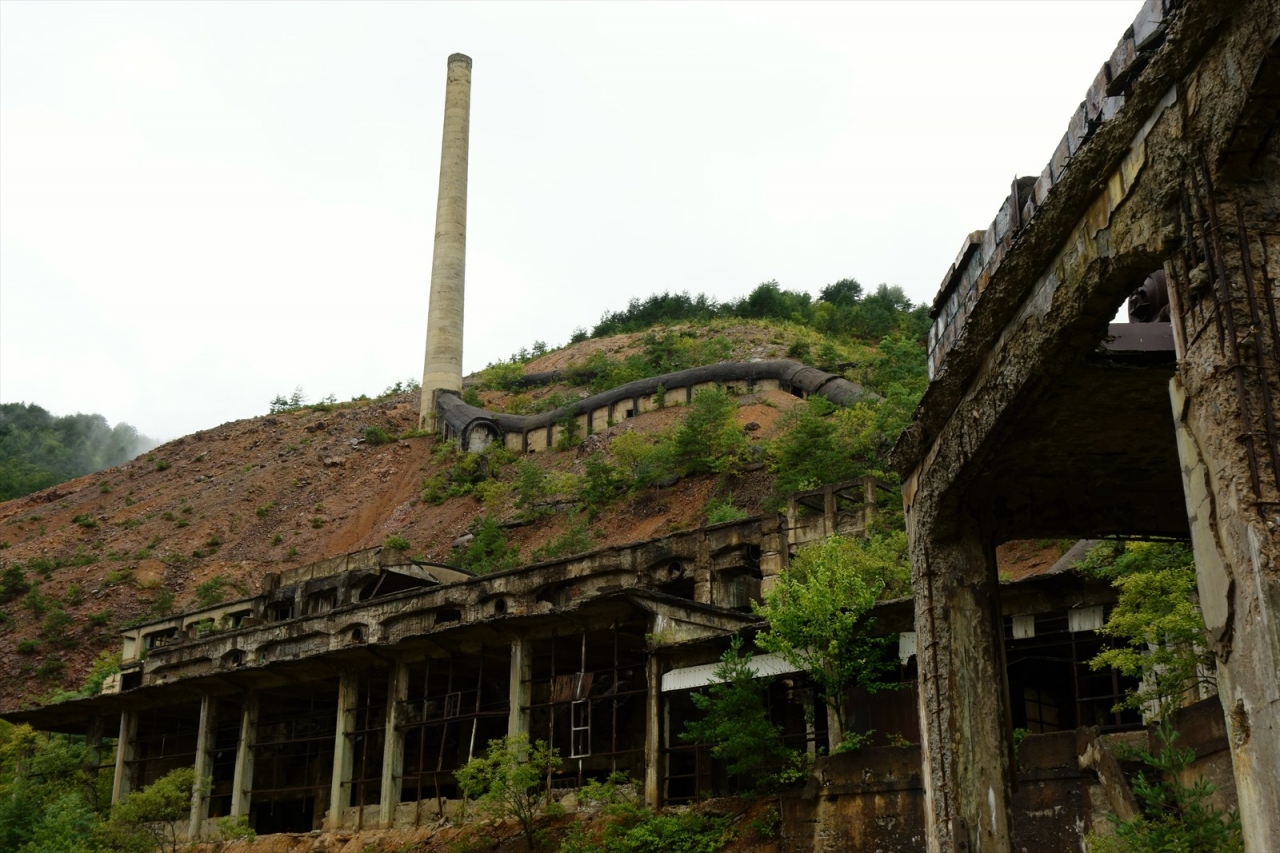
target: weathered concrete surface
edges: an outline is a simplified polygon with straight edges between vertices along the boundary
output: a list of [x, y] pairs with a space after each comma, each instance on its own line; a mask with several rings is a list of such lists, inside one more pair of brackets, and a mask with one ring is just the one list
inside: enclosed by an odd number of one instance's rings
[[[939, 572], [958, 573], [944, 588], [973, 583], [961, 560], [938, 559], [973, 533], [989, 544], [1023, 536], [1188, 535], [1188, 511], [1208, 517], [1223, 554], [1219, 567], [1201, 570], [1207, 612], [1218, 637], [1221, 685], [1235, 735], [1236, 775], [1248, 849], [1280, 849], [1280, 752], [1276, 738], [1278, 637], [1275, 498], [1252, 484], [1245, 455], [1248, 431], [1263, 431], [1264, 383], [1255, 369], [1241, 390], [1235, 358], [1221, 334], [1175, 318], [1174, 333], [1189, 354], [1176, 367], [1190, 403], [1178, 412], [1212, 481], [1190, 507], [1183, 500], [1171, 423], [1155, 392], [1170, 379], [1170, 365], [1103, 359], [1096, 352], [1118, 305], [1156, 268], [1187, 277], [1187, 288], [1219, 285], [1217, 303], [1244, 316], [1245, 263], [1231, 260], [1231, 243], [1232, 223], [1208, 228], [1215, 270], [1184, 263], [1189, 234], [1183, 209], [1197, 164], [1228, 214], [1238, 198], [1251, 232], [1276, 231], [1275, 143], [1262, 147], [1274, 125], [1274, 62], [1268, 60], [1280, 31], [1280, 5], [1273, 0], [1174, 3], [1150, 0], [1105, 67], [1049, 167], [1016, 216], [1018, 185], [975, 250], [972, 238], [945, 282], [931, 347], [933, 378], [912, 425], [896, 446], [917, 579], [917, 614], [935, 612], [934, 634], [917, 641], [946, 643], [969, 628], [946, 624], [952, 610], [929, 601]], [[939, 814], [965, 817], [983, 811], [987, 790], [953, 782], [990, 768], [965, 768], [944, 753], [926, 781], [946, 803]], [[960, 705], [974, 701], [960, 684], [943, 681], [935, 704], [922, 703], [926, 731], [959, 736]], [[932, 850], [978, 849], [979, 835], [937, 825], [928, 840]], [[1273, 290], [1280, 260], [1254, 240], [1254, 280]], [[1256, 322], [1240, 325], [1249, 359], [1274, 343]], [[998, 707], [1000, 684], [977, 681], [980, 708]], [[1234, 654], [1221, 645], [1232, 613], [1236, 632], [1250, 632], [1247, 647], [1237, 635]], [[995, 753], [973, 754], [975, 761], [996, 762]], [[1263, 475], [1277, 467], [1260, 456]]]
[[472, 60], [462, 53], [449, 56], [443, 134], [425, 355], [422, 382], [419, 420], [421, 429], [435, 429], [435, 395], [441, 390], [462, 391], [462, 372], [465, 258], [470, 94]]
[[1012, 796], [1009, 755], [1011, 727], [1005, 676], [994, 549], [983, 543], [975, 527], [952, 539], [915, 535], [911, 542], [914, 587], [917, 591], [915, 617], [920, 678], [919, 694], [925, 787], [925, 822], [930, 839], [946, 837], [954, 850], [997, 850], [1007, 848], [1011, 834], [1009, 810]]
[[[881, 747], [817, 759], [812, 776], [803, 790], [782, 797], [782, 849], [788, 853], [898, 853], [918, 853], [926, 844], [927, 805], [920, 747]], [[1155, 737], [1144, 731], [1099, 737], [1095, 728], [1027, 736], [1017, 749], [1017, 792], [1010, 803], [1013, 827], [1008, 849], [1038, 853], [1042, 851], [1085, 851], [1084, 836], [1089, 832], [1111, 833], [1106, 813], [1115, 810], [1108, 798], [1112, 793], [1134, 807], [1133, 795], [1113, 758], [1114, 776], [1102, 779], [1089, 762], [1098, 755], [1111, 755], [1110, 740], [1143, 743]], [[1186, 783], [1204, 777], [1218, 786], [1212, 803], [1223, 810], [1235, 807], [1222, 713], [1215, 700], [1206, 700], [1181, 712], [1175, 724], [1180, 748], [1191, 748], [1198, 758], [1184, 776]]]

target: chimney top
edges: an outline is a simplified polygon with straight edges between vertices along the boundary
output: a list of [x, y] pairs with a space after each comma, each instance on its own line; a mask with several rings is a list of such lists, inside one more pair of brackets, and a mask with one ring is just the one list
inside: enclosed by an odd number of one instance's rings
[[469, 68], [472, 64], [472, 58], [462, 53], [454, 53], [448, 57], [448, 63], [451, 64], [458, 62], [465, 63]]

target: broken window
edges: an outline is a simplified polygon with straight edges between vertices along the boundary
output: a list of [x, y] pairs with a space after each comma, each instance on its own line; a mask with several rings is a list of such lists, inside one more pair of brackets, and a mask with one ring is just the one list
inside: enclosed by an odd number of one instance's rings
[[482, 649], [476, 654], [457, 652], [445, 658], [429, 658], [409, 669], [408, 700], [401, 706], [405, 739], [401, 802], [411, 802], [435, 799], [439, 810], [445, 800], [459, 797], [453, 772], [473, 757], [484, 752], [489, 742], [506, 735], [508, 724], [508, 683], [510, 667], [509, 646]]
[[642, 627], [616, 623], [607, 628], [533, 640], [529, 688], [530, 738], [547, 742], [565, 758], [559, 775], [551, 780], [552, 787], [577, 787], [589, 779], [601, 779], [618, 770], [643, 779], [647, 656]]

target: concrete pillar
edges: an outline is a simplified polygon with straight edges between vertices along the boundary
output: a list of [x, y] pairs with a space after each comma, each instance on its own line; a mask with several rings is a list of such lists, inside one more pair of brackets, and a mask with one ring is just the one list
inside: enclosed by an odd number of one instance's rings
[[208, 816], [208, 795], [212, 772], [213, 752], [216, 736], [216, 700], [205, 693], [201, 699], [194, 766], [195, 780], [192, 793], [188, 840], [195, 841], [200, 840], [203, 824]]
[[402, 721], [404, 705], [408, 698], [409, 673], [407, 664], [398, 660], [393, 663], [389, 675], [381, 785], [380, 824], [382, 828], [390, 828], [394, 821], [395, 813], [400, 801], [402, 786], [405, 736], [400, 727]]
[[776, 583], [779, 576], [787, 567], [789, 554], [788, 537], [784, 516], [778, 512], [764, 516], [761, 523], [760, 568], [762, 577], [761, 586], [762, 595], [769, 592]]
[[253, 745], [257, 736], [257, 728], [259, 699], [256, 691], [248, 691], [245, 696], [242, 706], [232, 787], [232, 800], [230, 813], [232, 817], [248, 817], [250, 810], [254, 770], [254, 760]]
[[463, 54], [452, 54], [448, 61], [442, 148], [425, 354], [420, 403], [420, 429], [436, 430], [435, 397], [442, 390], [461, 392], [463, 339], [465, 250], [469, 132], [470, 87], [472, 60]]
[[111, 799], [112, 805], [119, 802], [131, 791], [131, 769], [129, 763], [134, 758], [138, 723], [137, 712], [123, 711], [121, 715]]
[[1245, 850], [1280, 850], [1280, 687], [1276, 675], [1280, 670], [1280, 559], [1276, 530], [1280, 530], [1280, 512], [1272, 511], [1271, 528], [1251, 505], [1249, 480], [1235, 436], [1240, 427], [1223, 422], [1224, 406], [1212, 399], [1193, 399], [1176, 375], [1170, 387], [1177, 432], [1177, 440], [1197, 573], [1200, 604], [1208, 632], [1209, 646], [1217, 657], [1217, 685], [1227, 725]]
[[876, 483], [874, 477], [866, 477], [863, 482], [864, 492], [863, 498], [864, 512], [864, 531], [869, 535], [871, 525], [875, 518], [878, 510], [877, 501]]
[[344, 814], [348, 802], [354, 762], [353, 744], [349, 733], [354, 729], [355, 708], [358, 698], [358, 674], [343, 672], [339, 682], [329, 811], [327, 829], [337, 830], [342, 827]]
[[660, 660], [656, 654], [649, 654], [646, 667], [647, 679], [645, 744], [645, 775], [644, 784], [645, 804], [651, 808], [659, 808], [662, 804], [662, 736], [661, 723], [662, 701]]
[[964, 529], [945, 539], [909, 511], [908, 522], [913, 570], [920, 687], [919, 695], [928, 851], [932, 853], [970, 853], [1011, 850], [1012, 745], [994, 548], [982, 540], [976, 529]]
[[532, 655], [531, 643], [526, 637], [518, 637], [511, 642], [509, 678], [509, 706], [508, 737], [515, 737], [521, 734], [529, 735], [530, 713], [527, 707], [530, 703], [530, 690]]
[[101, 758], [102, 744], [105, 728], [105, 719], [100, 716], [94, 716], [89, 719], [86, 731], [86, 748], [83, 766], [85, 773], [85, 794], [88, 802], [92, 803], [96, 801], [97, 780], [101, 767]]

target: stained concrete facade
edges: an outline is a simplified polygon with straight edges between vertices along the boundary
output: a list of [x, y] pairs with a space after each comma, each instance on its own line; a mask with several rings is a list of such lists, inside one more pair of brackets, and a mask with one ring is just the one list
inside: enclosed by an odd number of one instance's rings
[[[1202, 603], [1217, 663], [1247, 850], [1280, 849], [1280, 478], [1276, 400], [1280, 393], [1280, 338], [1276, 325], [1280, 148], [1276, 118], [1280, 6], [1274, 2], [1177, 2], [1149, 0], [1095, 79], [1053, 158], [1039, 178], [1016, 181], [992, 226], [968, 237], [935, 302], [930, 340], [930, 387], [893, 456], [903, 479], [915, 584], [928, 848], [935, 851], [1008, 850], [1014, 844], [1011, 725], [995, 627], [1000, 619], [993, 555], [995, 545], [1013, 538], [1103, 535], [1192, 538]], [[1168, 278], [1171, 323], [1107, 327], [1118, 306], [1157, 269]]]

